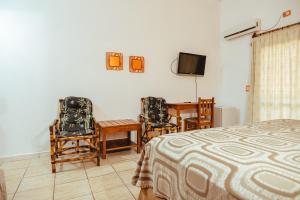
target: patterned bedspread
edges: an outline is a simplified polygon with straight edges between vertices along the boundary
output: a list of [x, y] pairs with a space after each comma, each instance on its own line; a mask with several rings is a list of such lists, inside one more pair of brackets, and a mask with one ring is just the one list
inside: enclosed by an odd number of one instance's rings
[[155, 195], [164, 199], [181, 200], [222, 199], [300, 199], [300, 120], [273, 120], [242, 126], [238, 126], [226, 128], [218, 128], [202, 130], [166, 135], [152, 139], [145, 147], [138, 164], [132, 183], [143, 188], [152, 188]]

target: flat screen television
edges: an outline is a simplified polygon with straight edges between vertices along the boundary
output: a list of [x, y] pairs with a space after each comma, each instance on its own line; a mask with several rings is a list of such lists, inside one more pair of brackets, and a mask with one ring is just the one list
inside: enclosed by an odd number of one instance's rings
[[179, 54], [178, 69], [177, 73], [179, 74], [192, 75], [198, 75], [203, 76], [205, 72], [206, 56], [180, 52]]

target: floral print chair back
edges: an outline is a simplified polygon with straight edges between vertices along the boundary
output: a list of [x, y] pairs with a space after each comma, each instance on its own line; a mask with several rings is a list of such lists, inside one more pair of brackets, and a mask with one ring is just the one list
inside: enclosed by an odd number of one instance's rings
[[[89, 159], [96, 158], [98, 167], [100, 165], [99, 154], [99, 129], [95, 119], [93, 117], [93, 107], [92, 103], [88, 98], [78, 97], [68, 97], [59, 100], [59, 117], [55, 121], [50, 127], [51, 160], [52, 168], [52, 172], [56, 172], [56, 168], [55, 163], [61, 163], [71, 161]], [[78, 156], [70, 158], [63, 159], [63, 155], [71, 155], [78, 154]]]
[[60, 100], [60, 131], [61, 129], [60, 135], [63, 136], [74, 136], [90, 134], [92, 133], [94, 128], [93, 124], [92, 107], [92, 103], [89, 99], [85, 98], [77, 97], [67, 97], [64, 99]]
[[176, 124], [170, 122], [171, 118], [176, 116], [171, 116], [168, 112], [168, 108], [166, 102], [164, 98], [156, 97], [147, 97], [141, 99], [141, 113], [139, 117], [143, 127], [142, 142], [146, 143], [151, 139], [156, 136], [162, 135], [164, 133], [178, 132], [178, 128]]

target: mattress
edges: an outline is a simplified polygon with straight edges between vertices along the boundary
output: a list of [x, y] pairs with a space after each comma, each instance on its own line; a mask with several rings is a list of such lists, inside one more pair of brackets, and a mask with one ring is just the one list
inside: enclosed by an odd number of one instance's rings
[[155, 138], [146, 144], [141, 156], [134, 176], [131, 183], [142, 188], [151, 188], [156, 197], [174, 200], [229, 199], [300, 199], [300, 120], [273, 120], [242, 126], [237, 126], [225, 128], [218, 128], [192, 131], [174, 134], [170, 134]]

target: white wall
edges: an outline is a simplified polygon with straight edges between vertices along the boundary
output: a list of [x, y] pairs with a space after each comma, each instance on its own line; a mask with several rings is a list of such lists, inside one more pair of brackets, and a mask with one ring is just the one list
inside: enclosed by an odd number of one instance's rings
[[[5, 156], [45, 151], [49, 150], [49, 137], [48, 126], [56, 117], [59, 98], [71, 95], [89, 97], [94, 103], [95, 115], [98, 120], [108, 119], [129, 118], [136, 119], [140, 108], [140, 96], [163, 96], [169, 101], [191, 101], [195, 100], [194, 87], [194, 78], [174, 76], [170, 71], [170, 63], [177, 56], [179, 51], [183, 51], [207, 55], [206, 77], [198, 78], [198, 94], [202, 96], [216, 96], [220, 77], [219, 60], [219, 35], [220, 3], [216, 0], [153, 0], [149, 1], [133, 0], [91, 0], [87, 1], [77, 0], [0, 0], [0, 157]], [[122, 72], [106, 71], [105, 66], [105, 51], [116, 51], [124, 53], [125, 68]], [[140, 55], [145, 56], [146, 68], [144, 74], [134, 74], [128, 72], [128, 55]]]
[[[241, 123], [244, 123], [246, 119], [247, 103], [247, 94], [245, 91], [245, 86], [249, 84], [251, 60], [251, 36], [247, 36], [229, 42], [221, 38], [221, 63], [223, 71], [222, 85], [220, 91], [219, 101], [221, 104], [234, 106], [240, 110], [240, 115]], [[300, 0], [221, 0], [221, 36], [224, 36], [224, 32], [233, 27], [244, 23], [250, 20], [258, 18], [262, 19], [262, 29], [267, 29], [273, 26], [284, 11], [291, 9], [292, 11], [292, 16], [282, 19], [278, 27], [284, 26], [293, 23], [300, 22]]]

